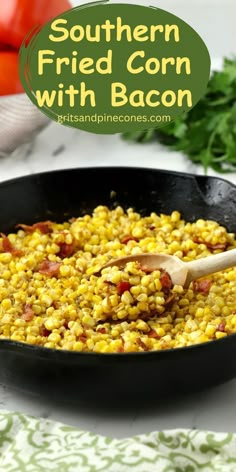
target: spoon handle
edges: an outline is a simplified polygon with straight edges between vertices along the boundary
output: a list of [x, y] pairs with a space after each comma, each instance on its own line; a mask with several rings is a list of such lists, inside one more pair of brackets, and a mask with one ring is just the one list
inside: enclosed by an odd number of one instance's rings
[[222, 270], [236, 266], [236, 249], [231, 250], [222, 253], [188, 262], [186, 264], [188, 271], [188, 283], [196, 279], [204, 276], [209, 275]]

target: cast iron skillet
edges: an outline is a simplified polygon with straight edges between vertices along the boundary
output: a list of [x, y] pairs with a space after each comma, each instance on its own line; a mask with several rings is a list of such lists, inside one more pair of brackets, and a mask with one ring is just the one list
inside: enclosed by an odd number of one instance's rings
[[[91, 398], [96, 403], [102, 399], [110, 402], [111, 398], [139, 398], [146, 402], [146, 399], [160, 395], [182, 391], [192, 391], [220, 383], [236, 376], [236, 336], [232, 335], [223, 339], [196, 346], [166, 351], [122, 354], [109, 354], [77, 353], [53, 350], [5, 340], [0, 340], [0, 380], [17, 386], [25, 390], [64, 397], [68, 400], [77, 397]], [[119, 204], [127, 208], [131, 206], [145, 214], [152, 211], [169, 213], [173, 210], [178, 209], [186, 219], [192, 221], [198, 218], [213, 219], [224, 225], [232, 232], [236, 232], [236, 187], [221, 179], [141, 168], [104, 168], [72, 169], [33, 175], [2, 183], [0, 187], [0, 232], [12, 231], [17, 223], [31, 224], [40, 220], [49, 219], [60, 221], [89, 212], [96, 206], [101, 204], [113, 207]], [[110, 196], [112, 189], [117, 193], [115, 199]]]

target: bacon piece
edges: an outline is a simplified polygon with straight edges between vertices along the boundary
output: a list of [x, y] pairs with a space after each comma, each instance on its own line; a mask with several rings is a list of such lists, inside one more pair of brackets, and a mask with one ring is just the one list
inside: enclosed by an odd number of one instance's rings
[[175, 299], [175, 294], [171, 294], [165, 301], [165, 307], [168, 307], [169, 308], [171, 304], [172, 304]]
[[208, 294], [212, 283], [213, 282], [209, 279], [205, 279], [203, 280], [195, 280], [193, 283], [193, 289], [196, 293], [197, 292], [205, 294]]
[[21, 256], [23, 255], [23, 251], [15, 249], [14, 247], [7, 236], [3, 233], [0, 233], [2, 238], [2, 251], [5, 253], [10, 253], [14, 256]]
[[148, 337], [153, 338], [159, 338], [159, 336], [156, 331], [152, 329], [148, 334]]
[[131, 287], [131, 284], [125, 281], [122, 281], [117, 284], [117, 291], [120, 296], [126, 291], [129, 291]]
[[124, 346], [124, 338], [123, 340], [122, 335], [120, 339], [122, 344], [117, 350], [117, 352], [122, 353], [125, 351]]
[[78, 336], [79, 341], [83, 342], [84, 344], [87, 340], [87, 336], [84, 334], [82, 334]]
[[72, 244], [62, 243], [58, 243], [60, 250], [57, 254], [57, 256], [58, 256], [62, 259], [69, 257], [71, 257], [73, 255], [75, 248], [73, 242]]
[[210, 249], [215, 250], [220, 249], [224, 251], [225, 251], [228, 245], [228, 242], [224, 242], [226, 243], [220, 243], [214, 244], [206, 243], [206, 246]]
[[59, 302], [56, 300], [54, 300], [51, 306], [55, 309], [58, 309], [59, 305]]
[[142, 320], [146, 321], [155, 316], [161, 316], [156, 310], [152, 310], [149, 312], [145, 312], [139, 315], [139, 316]]
[[37, 230], [38, 229], [41, 233], [46, 234], [51, 233], [52, 231], [51, 225], [53, 224], [52, 222], [48, 220], [48, 221], [39, 222], [32, 225], [19, 224], [15, 227], [18, 228], [23, 229], [25, 232], [30, 233], [31, 233]]
[[212, 250], [215, 250], [220, 249], [224, 251], [227, 247], [229, 243], [227, 242], [223, 243], [219, 243], [213, 244], [209, 242], [201, 240], [202, 239], [197, 238], [193, 238], [193, 241], [198, 244], [202, 244], [206, 245], [206, 247]]
[[124, 347], [122, 346], [120, 346], [117, 351], [117, 352], [122, 353], [124, 352]]
[[225, 332], [225, 323], [223, 322], [221, 322], [217, 327], [216, 331]]
[[51, 333], [51, 331], [50, 331], [44, 327], [42, 327], [41, 330], [41, 336], [48, 337]]
[[139, 338], [137, 338], [137, 344], [141, 347], [142, 347], [144, 351], [148, 351], [148, 348], [143, 341]]
[[152, 269], [149, 267], [145, 265], [140, 265], [139, 263], [138, 267], [139, 269], [146, 273], [151, 273], [155, 270], [153, 269]]
[[21, 316], [22, 319], [29, 322], [30, 321], [33, 319], [34, 315], [34, 310], [33, 312], [32, 308], [30, 304], [26, 304], [24, 308], [24, 312]]
[[139, 239], [130, 235], [131, 236], [125, 236], [121, 241], [122, 244], [126, 244], [130, 241], [134, 241], [139, 242]]
[[48, 260], [44, 260], [39, 266], [39, 273], [50, 276], [57, 276], [59, 272], [60, 267], [60, 263], [58, 262], [53, 262]]
[[172, 281], [169, 275], [166, 271], [163, 271], [161, 274], [160, 279], [163, 290], [166, 291], [164, 290], [170, 291], [172, 287], [173, 286]]

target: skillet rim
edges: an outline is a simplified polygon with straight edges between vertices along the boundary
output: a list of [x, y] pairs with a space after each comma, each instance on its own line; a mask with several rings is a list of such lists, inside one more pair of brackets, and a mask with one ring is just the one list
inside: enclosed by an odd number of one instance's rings
[[197, 181], [198, 179], [203, 181], [212, 180], [224, 182], [234, 189], [236, 189], [236, 184], [229, 181], [225, 178], [216, 176], [210, 176], [202, 174], [197, 174], [179, 171], [171, 171], [169, 170], [150, 167], [140, 166], [88, 166], [86, 167], [75, 167], [63, 168], [45, 171], [38, 172], [24, 175], [1, 181], [0, 182], [0, 188], [12, 184], [26, 180], [30, 180], [34, 178], [46, 176], [53, 174], [57, 174], [74, 171], [90, 171], [88, 170], [98, 171], [102, 169], [107, 171], [112, 170], [122, 171], [126, 170], [130, 171], [134, 170], [138, 170], [156, 172], [163, 174], [169, 174], [179, 176], [186, 178], [191, 178]]
[[[42, 346], [28, 344], [23, 342], [15, 341], [8, 339], [0, 339], [0, 351], [10, 351], [24, 355], [28, 354], [32, 354], [37, 358], [62, 361], [69, 360], [69, 358], [77, 359], [86, 358], [108, 361], [114, 358], [121, 360], [130, 359], [151, 358], [160, 357], [165, 357], [174, 353], [179, 354], [195, 350], [213, 348], [217, 345], [228, 342], [236, 337], [236, 333], [233, 333], [223, 338], [214, 340], [210, 340], [204, 343], [162, 350], [121, 353], [108, 353], [86, 352], [74, 351], [59, 349], [49, 348]], [[53, 174], [58, 174], [69, 173], [73, 171], [86, 172], [90, 170], [95, 171], [100, 171], [103, 169], [107, 171], [127, 171], [139, 170], [164, 174], [180, 176], [186, 179], [193, 179], [197, 182], [199, 180], [205, 181], [212, 180], [223, 182], [236, 191], [236, 185], [224, 178], [216, 176], [198, 175], [191, 173], [168, 170], [142, 166], [90, 166], [86, 167], [74, 167], [51, 170], [34, 173], [17, 177], [0, 182], [0, 189], [9, 185], [23, 182], [27, 180], [37, 179], [39, 177], [49, 176]]]

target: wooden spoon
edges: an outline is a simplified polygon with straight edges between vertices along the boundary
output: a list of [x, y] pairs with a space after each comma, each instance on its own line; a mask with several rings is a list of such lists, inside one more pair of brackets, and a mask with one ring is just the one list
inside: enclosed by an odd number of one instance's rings
[[190, 283], [194, 280], [204, 276], [209, 275], [236, 265], [236, 249], [235, 249], [189, 262], [184, 262], [175, 256], [163, 254], [144, 253], [142, 254], [126, 256], [111, 261], [104, 265], [101, 270], [107, 267], [117, 266], [120, 268], [124, 267], [129, 262], [138, 262], [142, 268], [151, 272], [161, 268], [167, 271], [171, 278], [173, 284], [183, 286], [184, 288], [188, 288]]

